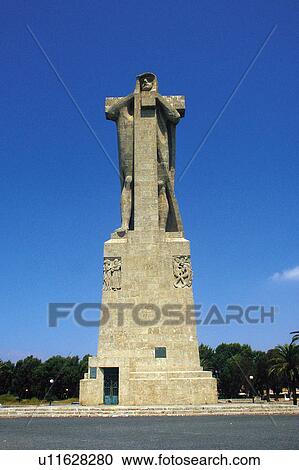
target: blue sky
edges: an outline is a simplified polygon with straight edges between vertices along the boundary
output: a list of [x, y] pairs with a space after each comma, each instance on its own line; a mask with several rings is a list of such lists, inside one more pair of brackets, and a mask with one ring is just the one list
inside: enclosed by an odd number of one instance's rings
[[117, 164], [117, 147], [115, 126], [104, 117], [104, 100], [106, 96], [121, 96], [133, 91], [136, 74], [149, 70], [157, 73], [161, 94], [186, 94], [186, 116], [179, 125], [177, 136], [177, 175], [180, 175], [272, 29], [277, 27], [182, 180], [175, 186], [187, 237], [191, 242], [195, 298], [205, 311], [214, 303], [224, 310], [227, 304], [278, 306], [279, 311], [273, 324], [243, 325], [203, 325], [199, 331], [200, 341], [214, 346], [223, 341], [249, 343], [255, 348], [266, 349], [289, 340], [289, 331], [298, 329], [299, 271], [284, 272], [299, 265], [298, 174], [298, 100], [296, 85], [298, 81], [298, 3], [291, 1], [179, 1], [66, 1], [7, 1], [2, 3], [1, 28], [2, 81], [1, 94], [1, 262], [1, 315], [0, 358], [13, 360], [31, 354], [44, 358], [54, 354], [94, 354], [97, 346], [97, 328], [78, 328], [72, 320], [61, 322], [60, 328], [47, 328], [47, 303], [52, 302], [96, 302], [100, 300], [103, 243], [119, 224], [119, 181], [116, 173], [30, 34], [29, 27], [44, 49], [108, 153]]

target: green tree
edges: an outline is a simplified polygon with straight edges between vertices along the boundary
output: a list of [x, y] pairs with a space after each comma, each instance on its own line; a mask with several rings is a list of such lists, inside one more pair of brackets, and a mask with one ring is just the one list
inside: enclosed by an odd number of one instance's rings
[[40, 400], [43, 400], [45, 396], [47, 388], [49, 382], [45, 366], [43, 362], [42, 362], [34, 369], [33, 374], [33, 382], [34, 384], [32, 388], [32, 395]]
[[[80, 371], [81, 373], [79, 357], [77, 356], [72, 357], [67, 357], [65, 361], [64, 374], [64, 385], [63, 383], [64, 388], [63, 393], [65, 397], [67, 395], [71, 397], [79, 397], [79, 393]], [[66, 389], [68, 391], [66, 394]]]
[[214, 365], [214, 349], [206, 345], [202, 344], [200, 344], [198, 348], [199, 352], [201, 366], [206, 370], [209, 370], [215, 372]]
[[220, 397], [227, 398], [237, 397], [241, 389], [245, 389], [246, 393], [250, 393], [251, 387], [249, 376], [254, 375], [254, 356], [250, 346], [237, 343], [232, 343], [228, 344], [222, 343], [215, 349], [214, 360], [214, 370], [218, 370], [218, 388]]
[[[78, 397], [79, 391], [79, 383], [88, 367], [88, 359], [89, 355], [85, 355], [80, 361], [78, 356], [67, 357], [57, 356], [53, 356], [44, 362], [31, 356], [17, 362], [15, 367], [9, 362], [0, 364], [0, 393], [6, 393], [11, 388], [12, 393], [20, 397], [20, 399], [27, 398], [36, 397], [41, 400], [51, 398], [51, 400], [58, 399], [63, 399], [67, 397]], [[51, 379], [55, 380], [53, 384], [49, 383]]]
[[261, 396], [263, 396], [266, 390], [266, 397], [267, 401], [270, 401], [270, 389], [273, 382], [272, 378], [270, 373], [271, 361], [270, 362], [271, 357], [269, 352], [259, 351], [254, 351], [255, 373], [255, 384], [256, 388]]
[[90, 354], [86, 354], [88, 355], [83, 356], [79, 363], [80, 375], [80, 379], [82, 379], [84, 378], [84, 374], [88, 371], [88, 360], [91, 355]]
[[0, 360], [0, 395], [9, 393], [11, 390], [12, 379], [13, 375], [14, 365], [11, 361], [4, 362]]
[[232, 355], [228, 358], [222, 371], [219, 376], [219, 383], [223, 393], [227, 396], [233, 397], [237, 397], [241, 390], [245, 392], [249, 396], [255, 395], [254, 384], [249, 377], [251, 376], [255, 377], [254, 355], [251, 349], [248, 345], [243, 345], [240, 351], [236, 354]]
[[275, 349], [271, 349], [267, 351], [267, 355], [269, 359], [269, 383], [270, 387], [273, 391], [275, 396], [275, 400], [279, 400], [279, 396], [283, 388], [288, 387], [289, 387], [289, 384], [287, 379], [285, 375], [280, 373], [272, 373], [271, 369], [273, 364], [273, 358], [276, 354]]
[[290, 333], [294, 335], [292, 339], [292, 344], [298, 341], [299, 341], [299, 331], [294, 331]]
[[215, 352], [215, 363], [220, 372], [220, 370], [222, 370], [226, 363], [228, 359], [235, 355], [236, 354], [240, 353], [242, 349], [242, 345], [238, 343], [222, 343], [216, 347]]
[[36, 395], [35, 386], [36, 388], [36, 370], [41, 364], [41, 360], [33, 357], [34, 356], [29, 356], [24, 359], [17, 361], [13, 371], [12, 382], [11, 388], [13, 393], [19, 397], [20, 399], [25, 398], [30, 398]]
[[299, 346], [291, 343], [292, 344], [279, 345], [274, 349], [271, 361], [272, 365], [270, 370], [272, 374], [284, 376], [286, 377], [290, 387], [292, 391], [293, 400], [293, 404], [297, 406], [297, 400], [296, 389], [298, 384], [299, 372]]
[[[68, 357], [54, 356], [45, 361], [44, 363], [46, 379], [46, 390], [50, 389], [49, 381], [53, 378], [54, 383], [51, 388], [51, 394], [55, 395], [58, 399], [62, 399], [66, 397], [66, 393], [70, 397], [77, 397], [79, 392], [80, 369], [79, 358], [78, 356]], [[50, 392], [45, 392], [49, 394]]]

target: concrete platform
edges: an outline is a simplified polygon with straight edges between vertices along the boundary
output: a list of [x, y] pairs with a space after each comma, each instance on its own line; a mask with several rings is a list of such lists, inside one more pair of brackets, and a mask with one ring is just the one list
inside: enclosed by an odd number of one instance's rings
[[26, 406], [4, 406], [0, 407], [0, 418], [32, 418], [45, 417], [49, 418], [92, 417], [112, 417], [147, 416], [189, 416], [212, 415], [299, 415], [299, 407], [291, 404], [277, 403], [259, 403], [255, 404], [233, 403], [224, 403], [226, 404], [191, 406], [139, 406], [91, 406], [65, 405], [61, 406], [57, 405]]

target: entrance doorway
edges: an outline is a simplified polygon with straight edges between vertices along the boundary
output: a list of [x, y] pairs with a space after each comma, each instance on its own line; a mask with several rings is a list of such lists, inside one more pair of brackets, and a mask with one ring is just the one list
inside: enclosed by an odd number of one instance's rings
[[108, 368], [103, 368], [104, 376], [104, 404], [109, 405], [117, 405], [119, 400], [118, 398], [119, 394], [119, 368], [115, 367], [106, 367]]

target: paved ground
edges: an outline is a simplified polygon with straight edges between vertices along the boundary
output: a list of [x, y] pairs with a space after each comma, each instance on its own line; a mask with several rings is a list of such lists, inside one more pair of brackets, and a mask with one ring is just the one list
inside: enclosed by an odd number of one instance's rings
[[0, 419], [0, 449], [147, 449], [299, 449], [299, 416], [245, 416], [203, 416], [181, 417], [138, 417], [116, 418], [67, 418], [61, 419], [49, 418], [35, 418], [28, 425], [28, 420], [23, 418], [15, 419]]

